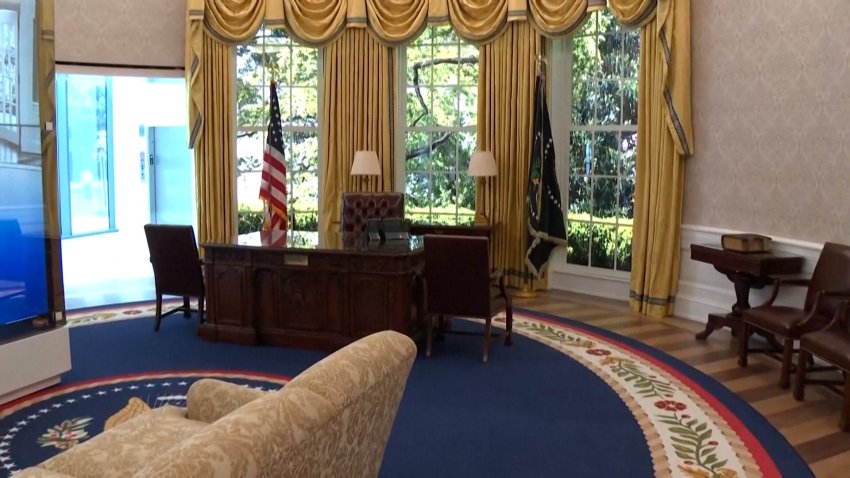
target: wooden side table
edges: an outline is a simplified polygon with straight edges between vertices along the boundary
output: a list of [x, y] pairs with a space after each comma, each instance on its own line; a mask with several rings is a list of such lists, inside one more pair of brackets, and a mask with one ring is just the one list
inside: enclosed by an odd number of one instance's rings
[[705, 330], [696, 334], [696, 340], [705, 340], [713, 331], [726, 326], [732, 328], [733, 334], [737, 332], [743, 311], [751, 307], [748, 299], [751, 288], [759, 289], [773, 282], [773, 276], [800, 273], [804, 262], [804, 257], [781, 252], [749, 253], [742, 253], [722, 249], [720, 245], [710, 245], [692, 244], [690, 248], [692, 260], [708, 263], [714, 266], [717, 271], [725, 275], [735, 285], [736, 301], [730, 313], [724, 314], [709, 314]]

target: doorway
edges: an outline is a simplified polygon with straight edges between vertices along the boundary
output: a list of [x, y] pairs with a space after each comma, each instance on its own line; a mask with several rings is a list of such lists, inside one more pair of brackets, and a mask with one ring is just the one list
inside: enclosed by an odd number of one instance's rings
[[[150, 300], [154, 299], [154, 283], [143, 226], [148, 223], [195, 224], [194, 157], [188, 146], [185, 81], [181, 78], [114, 76], [59, 73], [57, 77], [57, 126], [60, 190], [60, 220], [62, 224], [63, 272], [67, 309]], [[87, 90], [73, 87], [79, 84], [89, 85]], [[83, 202], [95, 198], [98, 202]], [[99, 194], [89, 196], [90, 190]]]

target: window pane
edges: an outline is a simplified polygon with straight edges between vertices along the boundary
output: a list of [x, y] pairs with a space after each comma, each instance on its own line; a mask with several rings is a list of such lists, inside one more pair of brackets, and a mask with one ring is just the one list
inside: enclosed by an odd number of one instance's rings
[[458, 206], [459, 222], [463, 222], [464, 219], [467, 219], [469, 223], [473, 222], [475, 211], [475, 197], [476, 179], [461, 173], [458, 186], [458, 198], [457, 202]]
[[636, 80], [628, 80], [623, 82], [623, 124], [630, 125], [637, 125], [637, 104], [638, 84]]
[[318, 77], [317, 73], [318, 67], [318, 50], [314, 48], [293, 48], [292, 53], [292, 59], [293, 63], [292, 70], [292, 82], [294, 86], [303, 86], [315, 88], [318, 86]]
[[593, 207], [592, 209], [594, 218], [610, 218], [616, 216], [616, 210], [618, 195], [617, 182], [617, 178], [594, 178], [592, 182], [593, 184]]
[[594, 175], [611, 175], [616, 176], [618, 171], [618, 159], [619, 155], [618, 146], [618, 141], [620, 134], [616, 132], [596, 132], [594, 135]]
[[297, 173], [309, 172], [316, 174], [318, 170], [318, 140], [316, 131], [302, 132], [285, 132], [284, 136], [288, 146], [286, 162], [290, 172]]
[[609, 269], [613, 269], [616, 253], [616, 227], [608, 224], [593, 224], [591, 228], [591, 266]]
[[589, 256], [590, 224], [586, 222], [577, 221], [570, 219], [568, 223], [568, 234], [569, 240], [567, 250], [567, 263], [574, 264], [585, 266], [589, 266]]
[[462, 87], [459, 91], [460, 95], [459, 126], [468, 126], [477, 124], [477, 108], [478, 104], [477, 100], [478, 88], [477, 86], [473, 86], [469, 87]]
[[407, 126], [428, 126], [433, 125], [433, 118], [430, 114], [431, 95], [429, 88], [423, 87], [418, 88], [412, 87], [407, 89]]
[[590, 176], [592, 169], [592, 148], [590, 140], [592, 135], [590, 132], [582, 131], [573, 131], [570, 135], [570, 177], [579, 177]]
[[621, 92], [620, 81], [615, 80], [613, 81], [603, 81], [598, 84], [599, 89], [598, 100], [596, 106], [596, 124], [610, 125], [613, 124], [620, 124], [621, 120], [620, 114], [621, 108]]
[[573, 91], [572, 100], [573, 104], [572, 113], [572, 121], [574, 125], [589, 125], [594, 123], [594, 106], [598, 92], [596, 87], [596, 83], [580, 80], [576, 80], [573, 85]]
[[452, 173], [433, 173], [431, 176], [432, 213], [445, 214], [449, 213], [453, 215], [456, 214], [457, 194], [457, 182], [456, 184], [457, 175]]
[[262, 126], [268, 114], [268, 105], [263, 96], [265, 88], [261, 86], [251, 86], [240, 79], [237, 83], [237, 126], [241, 127]]
[[405, 201], [406, 207], [410, 208], [411, 212], [425, 213], [427, 222], [427, 214], [430, 210], [430, 182], [428, 173], [408, 173], [406, 177], [406, 197]]
[[432, 70], [429, 65], [432, 51], [432, 47], [429, 45], [422, 47], [411, 47], [407, 49], [407, 68], [408, 84], [412, 86], [419, 85], [432, 85]]
[[624, 178], [620, 180], [620, 186], [617, 213], [620, 218], [632, 219], [634, 216], [634, 193], [635, 183], [634, 176], [630, 178]]
[[479, 80], [478, 69], [478, 48], [472, 45], [461, 45], [460, 50], [460, 58], [461, 64], [459, 69], [460, 75], [460, 83], [463, 85], [477, 85]]
[[459, 90], [454, 87], [436, 87], [432, 89], [433, 110], [435, 125], [450, 127], [459, 125], [458, 101], [457, 101]]
[[430, 134], [422, 132], [407, 132], [405, 142], [406, 158], [405, 167], [407, 172], [427, 172], [429, 169], [430, 145]]
[[631, 260], [632, 234], [633, 230], [632, 227], [628, 227], [620, 226], [618, 229], [618, 240], [617, 263], [617, 269], [624, 271], [631, 271]]
[[621, 134], [620, 142], [621, 158], [621, 171], [620, 173], [622, 176], [634, 178], [636, 173], [636, 162], [637, 132], [625, 132]]
[[457, 171], [463, 174], [466, 174], [468, 170], [470, 157], [476, 148], [476, 133], [470, 132], [460, 132], [455, 134], [458, 139], [458, 164]]
[[621, 61], [623, 78], [635, 78], [638, 76], [639, 56], [639, 35], [632, 33], [624, 35], [623, 44], [623, 56]]
[[590, 177], [586, 176], [570, 176], [569, 213], [583, 213], [588, 215], [588, 220], [591, 211], [590, 190]]

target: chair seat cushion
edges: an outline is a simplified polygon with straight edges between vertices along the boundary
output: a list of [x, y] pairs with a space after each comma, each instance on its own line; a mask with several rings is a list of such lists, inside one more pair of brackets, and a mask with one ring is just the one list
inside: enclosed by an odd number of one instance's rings
[[171, 406], [163, 406], [147, 412], [102, 433], [89, 440], [77, 445], [42, 463], [38, 467], [51, 471], [74, 476], [125, 477], [130, 476], [176, 444], [209, 425], [202, 422], [187, 419], [185, 409]]
[[845, 370], [850, 371], [850, 333], [834, 328], [828, 329], [805, 334], [800, 338], [800, 347]]
[[[802, 309], [798, 308], [783, 306], [766, 306], [748, 309], [743, 312], [743, 320], [760, 329], [780, 335], [784, 337], [794, 338], [798, 337], [800, 332], [796, 329], [796, 325], [800, 323], [806, 316], [807, 312]], [[826, 325], [821, 321], [817, 321], [821, 326]]]

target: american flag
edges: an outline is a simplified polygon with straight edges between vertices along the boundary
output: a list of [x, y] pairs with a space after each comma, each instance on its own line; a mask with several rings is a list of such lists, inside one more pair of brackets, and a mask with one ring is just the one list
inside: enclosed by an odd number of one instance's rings
[[267, 135], [267, 142], [264, 150], [262, 175], [259, 196], [265, 203], [265, 214], [263, 226], [263, 235], [268, 237], [270, 245], [285, 245], [287, 224], [286, 189], [286, 170], [279, 103], [276, 88], [276, 84], [273, 80], [270, 86], [270, 118]]

